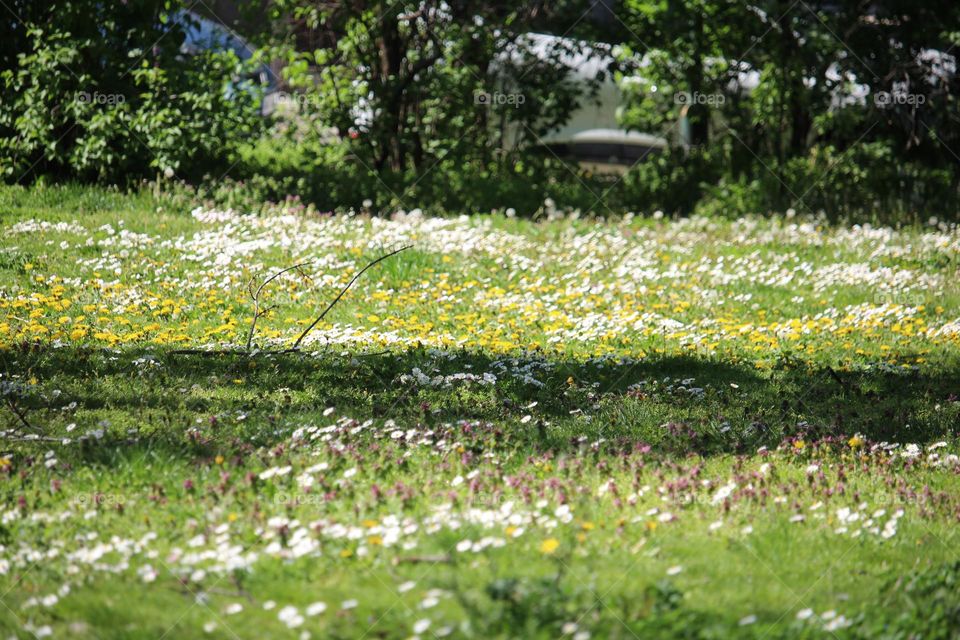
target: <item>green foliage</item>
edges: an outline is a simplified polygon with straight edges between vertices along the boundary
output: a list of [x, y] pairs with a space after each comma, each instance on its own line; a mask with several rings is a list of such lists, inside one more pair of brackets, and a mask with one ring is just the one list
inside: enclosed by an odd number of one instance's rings
[[[897, 640], [920, 637], [932, 640], [947, 640], [955, 638], [960, 627], [960, 561], [953, 562], [917, 569], [906, 574], [892, 578], [886, 587], [886, 600], [883, 610], [886, 614], [863, 620], [859, 636]], [[917, 634], [922, 629], [922, 635]]]
[[774, 164], [755, 179], [722, 177], [719, 182], [704, 189], [704, 197], [696, 205], [697, 212], [708, 215], [737, 216], [747, 213], [765, 213], [791, 210], [804, 213], [824, 213], [835, 218], [850, 215], [881, 222], [908, 221], [919, 217], [943, 215], [942, 203], [957, 201], [960, 193], [949, 169], [927, 167], [919, 162], [904, 161], [896, 157], [887, 144], [877, 142], [861, 144], [841, 151], [832, 146], [813, 147], [805, 157], [790, 158], [780, 169]]
[[[352, 159], [348, 145], [335, 142], [325, 143], [312, 139], [297, 141], [282, 137], [264, 137], [238, 149], [238, 163], [230, 172], [241, 177], [240, 192], [246, 192], [251, 207], [258, 203], [282, 201], [292, 196], [313, 204], [321, 211], [330, 211], [341, 208], [360, 208], [364, 199], [370, 197], [368, 188], [376, 182], [376, 175]], [[228, 197], [235, 189], [236, 183], [226, 182], [221, 185], [209, 185]]]
[[486, 586], [486, 595], [495, 605], [499, 605], [499, 616], [491, 616], [489, 610], [486, 615], [489, 620], [490, 632], [508, 633], [532, 637], [549, 629], [553, 631], [553, 636], [562, 635], [562, 624], [571, 619], [576, 619], [577, 607], [583, 605], [583, 594], [568, 593], [562, 588], [558, 579], [544, 577], [535, 579], [499, 578]]
[[258, 129], [256, 88], [243, 81], [249, 69], [232, 51], [182, 55], [179, 50], [184, 34], [185, 13], [176, 14], [178, 2], [90, 3], [61, 1], [40, 8], [21, 7], [25, 19], [12, 25], [20, 36], [15, 49], [3, 51], [0, 64], [0, 173], [5, 181], [30, 181], [39, 176], [68, 177], [122, 184], [160, 173], [194, 179], [229, 167], [231, 149]]
[[[301, 200], [321, 210], [420, 208], [470, 213], [512, 209], [519, 215], [535, 215], [553, 208], [599, 214], [622, 211], [739, 214], [791, 209], [851, 217], [950, 218], [960, 212], [957, 153], [960, 143], [956, 58], [948, 55], [960, 38], [949, 26], [960, 19], [960, 5], [944, 0], [920, 3], [892, 0], [864, 3], [704, 0], [626, 0], [607, 21], [596, 6], [587, 15], [579, 2], [460, 3], [281, 0], [265, 8], [259, 3], [237, 2], [243, 30], [264, 46], [245, 63], [230, 51], [181, 52], [191, 4], [178, 0], [130, 0], [126, 2], [8, 0], [10, 19], [0, 36], [0, 178], [8, 183], [66, 179], [124, 185], [165, 176], [185, 180], [214, 201], [257, 209], [264, 201]], [[618, 176], [597, 176], [546, 151], [540, 140], [596, 97], [603, 78], [621, 80], [623, 127], [666, 137], [671, 148]], [[281, 68], [282, 89], [294, 98], [270, 119], [258, 115], [260, 88], [249, 79], [257, 64]], [[614, 58], [591, 78], [577, 78], [570, 72], [608, 52]], [[505, 104], [482, 102], [481, 96], [505, 96]], [[564, 34], [563, 38], [538, 39], [536, 33]]]
[[[754, 3], [632, 0], [624, 3], [623, 19], [634, 35], [621, 57], [634, 68], [625, 93], [628, 103], [622, 114], [624, 126], [643, 131], [683, 133], [666, 137], [685, 150], [708, 149], [721, 170], [705, 174], [693, 200], [697, 210], [731, 215], [768, 210], [825, 210], [832, 215], [874, 216], [880, 208], [889, 216], [952, 215], [960, 214], [955, 150], [960, 132], [955, 114], [958, 79], [950, 55], [956, 35], [944, 27], [957, 19], [958, 6], [951, 2], [910, 3], [894, 0], [864, 4], [821, 2], [803, 3], [799, 8], [781, 0]], [[678, 105], [677, 96], [688, 97]]]
[[[353, 142], [352, 153], [378, 173], [431, 172], [438, 162], [490, 163], [504, 148], [506, 140], [540, 136], [565, 121], [586, 90], [570, 80], [562, 57], [585, 50], [581, 44], [554, 45], [544, 56], [534, 53], [536, 43], [528, 37], [539, 3], [520, 2], [510, 8], [493, 3], [446, 7], [416, 2], [375, 3], [347, 2], [329, 6], [298, 0], [286, 0], [275, 5], [275, 14], [279, 19], [292, 14], [300, 18], [293, 36], [325, 43], [324, 47], [310, 49], [285, 43], [271, 53], [285, 60], [284, 80], [301, 93], [306, 112], [324, 129], [309, 132], [320, 140], [331, 135]], [[476, 98], [485, 93], [521, 96], [508, 106], [491, 104]], [[554, 12], [567, 3], [557, 3], [549, 9]]]
[[[288, 40], [270, 50], [269, 57], [284, 60], [283, 79], [295, 94], [295, 115], [278, 118], [279, 133], [270, 144], [297, 145], [299, 161], [273, 171], [262, 154], [246, 157], [238, 170], [247, 184], [264, 175], [275, 192], [292, 191], [323, 209], [358, 207], [368, 200], [375, 211], [397, 208], [472, 212], [511, 208], [524, 215], [536, 212], [553, 190], [575, 192], [568, 207], [597, 205], [597, 198], [576, 185], [578, 170], [533, 148], [539, 138], [566, 121], [574, 108], [596, 90], [596, 82], [573, 82], [566, 59], [589, 52], [582, 42], [558, 41], [544, 48], [531, 36], [544, 8], [537, 3], [452, 5], [410, 2], [368, 4], [351, 2], [328, 5], [289, 0], [275, 4], [275, 17], [297, 16]], [[561, 16], [577, 3], [559, 2], [544, 9], [547, 16]], [[504, 95], [505, 105], [483, 99]], [[302, 47], [304, 41], [322, 43], [316, 47]]]
[[711, 185], [722, 173], [718, 161], [718, 154], [710, 149], [694, 150], [688, 153], [680, 149], [669, 149], [664, 153], [637, 164], [624, 176], [622, 197], [625, 205], [635, 210], [648, 213], [659, 210], [669, 213], [679, 213], [691, 211]]
[[622, 202], [617, 184], [607, 193], [611, 180], [579, 174], [576, 167], [546, 153], [529, 154], [512, 162], [489, 161], [452, 154], [437, 159], [428, 172], [414, 169], [375, 171], [364, 156], [364, 149], [355, 141], [294, 135], [288, 132], [264, 137], [239, 149], [237, 162], [229, 173], [236, 178], [201, 186], [201, 196], [222, 204], [242, 204], [253, 211], [265, 202], [277, 202], [295, 198], [324, 211], [353, 209], [380, 212], [417, 208], [438, 213], [456, 211], [472, 213], [511, 209], [518, 215], [531, 216], [542, 210], [548, 198], [562, 208], [609, 213]]
[[[35, 308], [52, 333], [86, 322], [124, 337], [112, 347], [98, 337], [19, 339], [0, 350], [2, 428], [17, 427], [10, 399], [39, 433], [61, 442], [8, 439], [0, 491], [6, 510], [3, 588], [9, 590], [0, 625], [9, 634], [29, 635], [25, 622], [81, 637], [161, 636], [175, 620], [177, 638], [230, 637], [226, 625], [268, 636], [358, 637], [553, 638], [589, 632], [592, 638], [755, 638], [942, 637], [956, 619], [957, 473], [941, 463], [958, 452], [957, 337], [927, 335], [958, 317], [955, 230], [934, 231], [945, 246], [930, 250], [931, 227], [871, 230], [825, 226], [815, 237], [781, 219], [662, 221], [516, 220], [370, 221], [364, 217], [190, 216], [194, 201], [69, 186], [0, 187], [5, 228], [31, 221], [0, 253], [0, 282], [7, 293], [5, 322], [16, 332]], [[896, 305], [926, 305], [922, 330], [908, 335], [864, 316], [841, 340], [829, 328], [762, 350], [727, 328], [717, 353], [689, 349], [684, 336], [632, 327], [630, 343], [589, 336], [597, 322], [623, 324], [623, 305], [641, 306], [709, 332], [726, 316], [745, 327], [790, 326], [792, 319], [830, 316], [822, 297], [840, 309], [888, 307], [877, 288], [890, 280], [879, 268], [869, 283], [848, 282], [824, 294], [811, 277], [774, 287], [747, 279], [751, 264], [778, 264], [786, 245], [791, 273], [874, 262], [939, 284], [901, 295]], [[234, 343], [224, 324], [243, 334], [252, 307], [245, 284], [308, 257], [327, 257], [306, 287], [297, 278], [269, 293], [276, 308], [259, 327], [285, 345], [381, 243], [416, 234], [418, 247], [364, 277], [331, 316], [331, 323], [364, 333], [363, 342], [318, 340], [303, 354], [179, 356], [173, 348]], [[223, 523], [231, 545], [261, 557], [249, 570], [195, 573], [183, 553], [221, 557]], [[436, 346], [436, 336], [481, 335], [475, 327], [508, 328], [518, 348]], [[323, 544], [314, 557], [276, 557], [264, 550], [302, 527]], [[404, 378], [416, 368], [431, 376], [496, 373], [496, 384], [423, 385]], [[100, 556], [99, 548], [150, 533], [157, 541], [117, 570], [121, 555]], [[567, 344], [554, 344], [541, 327], [560, 314], [583, 326]], [[330, 607], [292, 631], [278, 614], [319, 601]], [[387, 519], [414, 530], [392, 546], [369, 541]], [[620, 267], [646, 269], [644, 290], [624, 295]], [[901, 530], [889, 539], [872, 534], [868, 517], [881, 527], [902, 507]], [[502, 509], [524, 515], [522, 534], [485, 515]], [[862, 505], [856, 527], [838, 533], [837, 510]], [[319, 521], [356, 530], [358, 538], [326, 535], [311, 524]], [[211, 260], [236, 240], [248, 244], [230, 265]], [[458, 542], [505, 539], [504, 547], [457, 551]], [[187, 334], [186, 341], [141, 333], [148, 323]], [[422, 337], [423, 346], [380, 343], [385, 326], [400, 339]], [[921, 452], [911, 460], [904, 445], [886, 452], [879, 442], [919, 442]], [[715, 500], [718, 488], [736, 481], [730, 506]], [[167, 297], [185, 299], [176, 315], [162, 312]], [[630, 267], [623, 242], [644, 243]], [[59, 602], [30, 607], [32, 600], [55, 592]], [[290, 435], [315, 428], [326, 431], [310, 441]], [[322, 463], [312, 488], [298, 480]], [[561, 503], [573, 509], [570, 522], [556, 520]], [[157, 571], [149, 583], [140, 571], [147, 563]], [[106, 294], [96, 273], [116, 282]], [[703, 263], [721, 270], [694, 275]], [[240, 613], [220, 615], [237, 602]]]

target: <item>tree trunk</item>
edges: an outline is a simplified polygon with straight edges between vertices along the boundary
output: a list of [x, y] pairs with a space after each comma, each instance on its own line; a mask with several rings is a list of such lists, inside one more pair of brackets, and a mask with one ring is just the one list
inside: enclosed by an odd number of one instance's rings
[[402, 123], [403, 107], [402, 92], [397, 92], [395, 88], [399, 82], [404, 56], [404, 48], [397, 21], [396, 10], [388, 5], [377, 9], [378, 13], [382, 13], [382, 37], [378, 43], [380, 58], [380, 90], [385, 99], [379, 102], [384, 106], [380, 116], [384, 122], [383, 152], [380, 162], [397, 171], [402, 170], [405, 161], [402, 140], [403, 127]]
[[688, 118], [690, 122], [690, 142], [692, 146], [706, 146], [709, 141], [709, 106], [702, 102], [702, 94], [704, 86], [704, 55], [703, 50], [704, 32], [703, 13], [697, 12], [694, 17], [693, 32], [694, 45], [691, 63], [687, 76], [691, 99], [688, 111]]

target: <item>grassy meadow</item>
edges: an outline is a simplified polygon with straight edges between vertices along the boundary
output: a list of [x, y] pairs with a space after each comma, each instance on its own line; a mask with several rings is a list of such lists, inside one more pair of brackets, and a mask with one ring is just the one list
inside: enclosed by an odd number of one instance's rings
[[[960, 228], [935, 221], [900, 229], [830, 223], [814, 216], [668, 219], [630, 215], [599, 221], [555, 214], [536, 221], [499, 215], [435, 218], [402, 211], [389, 218], [321, 215], [290, 204], [250, 215], [150, 195], [65, 187], [0, 189], [0, 497], [0, 633], [1, 637], [180, 638], [785, 638], [950, 637], [960, 626], [960, 442]], [[294, 352], [285, 352], [358, 270], [380, 255], [407, 245], [413, 247], [369, 269]], [[252, 289], [281, 269], [301, 264], [264, 286], [251, 346]]]

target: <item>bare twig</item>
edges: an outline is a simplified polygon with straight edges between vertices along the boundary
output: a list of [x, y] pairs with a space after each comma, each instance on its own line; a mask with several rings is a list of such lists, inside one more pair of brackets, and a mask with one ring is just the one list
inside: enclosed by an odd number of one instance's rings
[[15, 415], [25, 428], [31, 431], [35, 430], [26, 418], [26, 412], [21, 409], [13, 399], [8, 398], [7, 403], [9, 410]]
[[24, 436], [14, 435], [7, 435], [7, 432], [0, 432], [0, 438], [6, 442], [22, 442], [26, 443], [35, 442], [46, 442], [63, 444], [65, 438], [54, 437], [50, 436], [42, 436], [34, 434], [29, 434]]
[[260, 317], [268, 312], [273, 306], [261, 311], [260, 306], [260, 297], [265, 287], [270, 283], [282, 275], [291, 271], [297, 270], [298, 271], [309, 263], [303, 262], [283, 269], [275, 273], [261, 283], [255, 292], [253, 289], [253, 278], [247, 286], [254, 304], [254, 310], [246, 344], [246, 351], [251, 351], [257, 322]]
[[412, 247], [412, 245], [408, 245], [384, 255], [370, 262], [359, 271], [353, 277], [339, 293], [336, 297], [324, 310], [299, 336], [288, 351], [296, 351], [303, 340], [326, 315], [339, 301], [363, 273], [380, 262]]
[[228, 597], [241, 597], [250, 602], [254, 602], [254, 599], [252, 595], [241, 587], [234, 591], [223, 589], [209, 588], [204, 590], [205, 593], [211, 593], [216, 595], [220, 595]]
[[[254, 308], [245, 348], [213, 350], [207, 349], [182, 349], [170, 351], [170, 355], [193, 355], [209, 357], [231, 355], [242, 355], [249, 356], [253, 354], [253, 340], [258, 319], [276, 306], [261, 308], [260, 298], [265, 287], [280, 276], [291, 271], [298, 270], [310, 263], [305, 262], [288, 267], [273, 274], [263, 282], [254, 290], [252, 277], [248, 285], [248, 292], [254, 303]], [[266, 350], [258, 352], [267, 355], [278, 355], [298, 352], [298, 348], [304, 339], [341, 299], [363, 273], [380, 262], [412, 247], [408, 245], [384, 255], [370, 262], [354, 275], [352, 279], [341, 290], [336, 297], [312, 323], [302, 332], [290, 348], [281, 350]]]
[[[255, 355], [269, 356], [286, 355], [297, 355], [302, 357], [306, 354], [298, 350], [293, 350], [288, 348], [282, 349], [260, 349], [255, 352], [251, 351], [249, 352], [240, 348], [230, 348], [226, 349], [179, 349], [166, 352], [170, 355], [183, 355], [208, 357], [231, 356], [238, 356], [251, 357]], [[357, 358], [377, 357], [391, 354], [392, 350], [384, 350], [376, 352], [354, 354], [352, 357]]]
[[307, 356], [303, 352], [286, 349], [262, 349], [254, 351], [249, 351], [239, 348], [234, 348], [230, 349], [182, 349], [169, 351], [168, 354], [172, 356], [194, 356], [209, 357], [232, 356], [241, 356], [246, 358], [250, 358], [256, 356], [272, 356], [295, 355], [302, 357]]
[[859, 394], [861, 390], [858, 386], [854, 384], [855, 388], [851, 389], [851, 386], [842, 378], [841, 378], [833, 368], [827, 365], [826, 370], [831, 377], [839, 384], [840, 384], [842, 388], [848, 392], [854, 391]]
[[415, 20], [420, 17], [425, 13], [427, 7], [424, 5], [417, 10], [413, 12], [397, 16], [399, 21], [411, 21]]
[[240, 355], [247, 356], [251, 354], [247, 351], [239, 348], [231, 348], [229, 349], [182, 349], [172, 350], [168, 352], [171, 355], [193, 355], [210, 357], [228, 355]]
[[452, 558], [450, 554], [438, 554], [434, 555], [415, 556], [403, 557], [395, 557], [392, 561], [394, 565], [405, 564], [415, 564], [426, 563], [431, 564], [450, 563], [452, 562]]

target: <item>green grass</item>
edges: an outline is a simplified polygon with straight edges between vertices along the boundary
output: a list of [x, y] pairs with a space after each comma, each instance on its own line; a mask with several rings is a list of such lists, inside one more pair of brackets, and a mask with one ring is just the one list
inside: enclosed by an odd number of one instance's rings
[[[0, 375], [4, 437], [0, 476], [0, 628], [6, 636], [130, 637], [314, 637], [329, 638], [488, 637], [947, 637], [960, 624], [957, 549], [960, 362], [958, 229], [908, 228], [879, 233], [780, 219], [746, 221], [559, 220], [547, 222], [481, 217], [468, 220], [325, 218], [280, 209], [254, 218], [190, 216], [191, 204], [167, 196], [64, 187], [0, 190]], [[175, 349], [242, 347], [251, 316], [247, 282], [306, 259], [309, 280], [290, 275], [271, 286], [264, 303], [278, 306], [258, 322], [255, 354], [183, 355]], [[303, 352], [280, 354], [358, 268], [377, 255], [408, 242], [415, 248], [372, 269], [319, 326]]]

